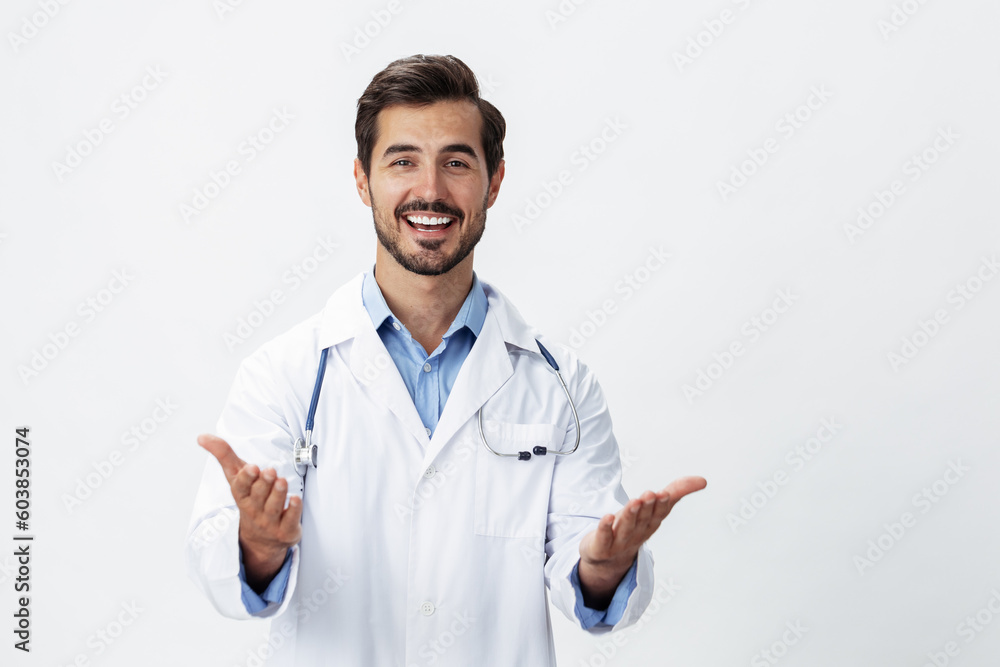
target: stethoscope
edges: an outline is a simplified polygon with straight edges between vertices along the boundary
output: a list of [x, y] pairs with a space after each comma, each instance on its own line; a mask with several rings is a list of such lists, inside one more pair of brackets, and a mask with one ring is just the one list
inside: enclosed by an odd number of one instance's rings
[[[318, 401], [325, 374], [329, 348], [325, 348], [321, 352], [318, 370], [305, 425], [304, 436], [296, 439], [293, 448], [293, 457], [298, 474], [303, 477], [308, 469], [317, 467], [318, 446], [311, 441]], [[522, 451], [515, 453], [505, 453], [496, 451], [489, 445], [483, 426], [482, 407], [478, 412], [478, 427], [483, 444], [487, 450], [498, 457], [515, 458], [520, 461], [529, 461], [533, 455], [542, 456], [547, 454], [568, 455], [576, 452], [580, 441], [580, 423], [576, 407], [556, 361], [544, 346], [536, 338], [536, 342], [543, 357], [555, 373], [569, 403], [574, 419], [576, 434], [574, 446], [568, 451], [550, 450], [543, 446], [534, 446], [531, 451]]]

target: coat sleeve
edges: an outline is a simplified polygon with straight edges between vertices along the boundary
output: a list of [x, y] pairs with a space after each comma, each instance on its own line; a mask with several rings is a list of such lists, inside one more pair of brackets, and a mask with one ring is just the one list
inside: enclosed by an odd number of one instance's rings
[[[295, 471], [292, 456], [293, 435], [289, 422], [288, 392], [277, 391], [277, 380], [271, 371], [266, 352], [262, 348], [243, 361], [231, 388], [216, 429], [217, 435], [227, 441], [242, 460], [263, 467], [274, 467], [278, 476], [288, 480], [289, 495], [302, 495], [302, 481]], [[185, 558], [189, 575], [218, 611], [229, 618], [244, 619], [251, 617], [242, 600], [238, 536], [239, 532], [239, 513], [222, 469], [214, 458], [208, 453], [185, 544]], [[299, 559], [299, 544], [292, 548], [289, 578], [282, 602], [270, 604], [253, 617], [268, 617], [280, 614], [287, 608], [296, 584]]]
[[[570, 352], [561, 347], [557, 359], [577, 408], [581, 433], [579, 448], [574, 454], [556, 457], [550, 498], [545, 549], [546, 554], [545, 577], [552, 601], [571, 621], [579, 622], [575, 613], [576, 593], [571, 581], [571, 574], [579, 559], [579, 545], [585, 535], [596, 528], [602, 516], [619, 511], [630, 500], [621, 483], [622, 470], [618, 444], [614, 436], [608, 407], [599, 384], [593, 373]], [[654, 586], [652, 553], [644, 544], [637, 556], [636, 583], [621, 619], [615, 626], [597, 625], [587, 630], [590, 634], [598, 635], [627, 627], [637, 622], [651, 600]], [[575, 427], [568, 404], [566, 410], [569, 425], [562, 446], [564, 450], [571, 448], [575, 440]]]

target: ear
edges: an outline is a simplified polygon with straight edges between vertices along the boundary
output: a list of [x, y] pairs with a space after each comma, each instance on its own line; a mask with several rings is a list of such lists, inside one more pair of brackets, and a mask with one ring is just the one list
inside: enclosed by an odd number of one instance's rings
[[496, 170], [493, 175], [490, 182], [487, 208], [492, 207], [498, 195], [501, 183], [503, 179], [505, 171], [505, 161], [501, 159]]
[[358, 192], [361, 199], [366, 206], [370, 207], [372, 206], [369, 188], [368, 179], [363, 170], [362, 165], [359, 159], [355, 157], [354, 162], [354, 175]]

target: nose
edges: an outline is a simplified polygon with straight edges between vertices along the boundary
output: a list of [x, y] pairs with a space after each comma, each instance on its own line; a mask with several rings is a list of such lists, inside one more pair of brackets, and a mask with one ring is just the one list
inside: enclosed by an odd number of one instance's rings
[[432, 202], [446, 198], [447, 192], [447, 188], [443, 176], [436, 167], [430, 167], [422, 170], [414, 187], [414, 193], [426, 201]]

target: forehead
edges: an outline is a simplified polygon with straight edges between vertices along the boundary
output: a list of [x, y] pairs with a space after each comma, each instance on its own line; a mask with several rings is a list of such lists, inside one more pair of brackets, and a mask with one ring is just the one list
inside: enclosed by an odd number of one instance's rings
[[442, 101], [423, 106], [393, 105], [380, 110], [377, 119], [378, 137], [373, 155], [378, 156], [387, 145], [402, 143], [413, 144], [428, 150], [455, 143], [467, 143], [482, 156], [482, 147], [480, 137], [482, 118], [478, 109], [473, 103], [465, 100]]

